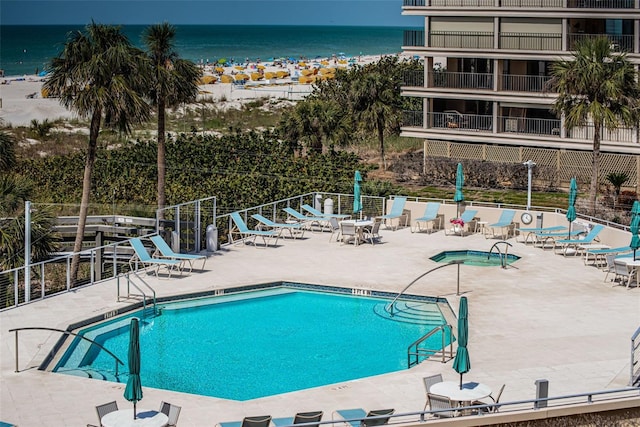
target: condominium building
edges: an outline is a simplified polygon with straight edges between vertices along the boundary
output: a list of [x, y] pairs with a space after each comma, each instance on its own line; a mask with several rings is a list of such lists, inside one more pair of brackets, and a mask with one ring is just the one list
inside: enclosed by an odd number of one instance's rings
[[[431, 142], [431, 151], [436, 155], [455, 146], [463, 152], [490, 159], [492, 151], [499, 159], [526, 160], [527, 154], [543, 162], [576, 163], [588, 170], [593, 143], [593, 126], [567, 129], [563, 120], [550, 111], [557, 94], [549, 90], [546, 84], [550, 79], [550, 65], [555, 61], [572, 58], [572, 50], [581, 39], [606, 35], [610, 39], [612, 50], [627, 52], [631, 62], [640, 67], [640, 0], [403, 0], [402, 15], [424, 16], [424, 29], [404, 31], [403, 52], [424, 60], [424, 70], [405, 76], [402, 94], [415, 100], [413, 111], [406, 111], [401, 135], [425, 139], [425, 150]], [[640, 174], [640, 141], [638, 128], [620, 127], [614, 131], [602, 130], [603, 171], [620, 169], [620, 158], [630, 163], [622, 169], [632, 176], [635, 186]]]

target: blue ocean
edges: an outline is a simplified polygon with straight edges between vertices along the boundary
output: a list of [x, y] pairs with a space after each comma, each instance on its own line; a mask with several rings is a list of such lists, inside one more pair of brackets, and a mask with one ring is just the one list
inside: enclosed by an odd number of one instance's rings
[[[243, 63], [246, 59], [268, 61], [278, 57], [291, 58], [303, 58], [330, 57], [335, 54], [351, 57], [360, 55], [393, 54], [401, 52], [404, 28], [395, 27], [293, 26], [233, 26], [177, 25], [175, 46], [181, 57], [199, 63], [212, 63], [222, 58]], [[62, 49], [68, 33], [75, 30], [81, 30], [84, 26], [13, 26], [1, 25], [0, 30], [0, 69], [3, 69], [6, 76], [33, 74], [44, 70], [51, 59]], [[142, 48], [142, 34], [147, 26], [143, 25], [122, 26], [122, 30], [133, 44]]]

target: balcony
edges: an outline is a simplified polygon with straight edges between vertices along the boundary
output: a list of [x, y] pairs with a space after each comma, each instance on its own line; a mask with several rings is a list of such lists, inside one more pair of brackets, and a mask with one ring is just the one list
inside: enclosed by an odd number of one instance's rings
[[558, 51], [562, 50], [562, 34], [558, 33], [554, 34], [544, 33], [500, 33], [500, 49], [529, 50]]
[[424, 71], [422, 70], [417, 71], [416, 69], [411, 71], [405, 71], [403, 74], [403, 86], [420, 87], [424, 87]]
[[501, 6], [505, 7], [509, 7], [536, 8], [544, 7], [546, 8], [550, 7], [555, 8], [563, 8], [564, 4], [563, 0], [501, 0]]
[[[619, 127], [617, 130], [610, 131], [605, 128], [601, 129], [601, 142], [611, 142], [634, 143], [634, 135], [638, 129], [622, 127]], [[595, 129], [593, 125], [582, 127], [570, 129], [567, 133], [567, 137], [575, 139], [582, 139], [592, 141], [593, 139]]]
[[489, 49], [493, 48], [493, 40], [494, 36], [493, 32], [472, 32], [450, 31], [432, 31], [430, 34], [430, 42], [428, 46], [438, 48], [451, 48], [474, 49]]
[[424, 116], [423, 111], [403, 111], [403, 126], [412, 127], [423, 127], [424, 123]]
[[519, 118], [519, 117], [500, 116], [499, 119], [500, 127], [499, 132], [505, 132], [527, 134], [545, 136], [560, 136], [561, 121], [557, 119]]
[[494, 0], [431, 0], [430, 2], [432, 7], [492, 7], [496, 4]]
[[448, 72], [441, 71], [439, 72], [434, 72], [434, 76], [433, 83], [434, 87], [462, 89], [493, 89], [493, 75], [489, 73]]
[[450, 111], [428, 113], [428, 115], [433, 128], [441, 128], [453, 130], [491, 131], [492, 129], [493, 117], [490, 115], [462, 114], [454, 110], [448, 110]]
[[500, 90], [518, 92], [536, 92], [540, 93], [546, 90], [547, 84], [552, 78], [548, 76], [519, 75], [506, 74], [502, 76], [502, 84]]
[[567, 8], [589, 8], [604, 9], [602, 8], [611, 9], [634, 9], [634, 0], [567, 0]]
[[623, 35], [601, 34], [569, 33], [569, 47], [572, 51], [575, 48], [576, 44], [585, 39], [603, 37], [607, 37], [610, 41], [612, 51], [619, 52], [631, 52], [633, 49], [633, 35]]
[[403, 37], [403, 46], [425, 47], [425, 32], [422, 30], [405, 30]]

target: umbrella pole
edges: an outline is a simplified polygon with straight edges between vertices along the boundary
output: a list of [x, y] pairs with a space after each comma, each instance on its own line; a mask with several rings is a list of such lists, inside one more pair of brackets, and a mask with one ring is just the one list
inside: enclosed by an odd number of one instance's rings
[[460, 390], [462, 390], [462, 385], [463, 375], [461, 372], [460, 377]]
[[138, 402], [134, 401], [133, 406], [133, 418], [135, 421], [136, 417], [136, 403]]

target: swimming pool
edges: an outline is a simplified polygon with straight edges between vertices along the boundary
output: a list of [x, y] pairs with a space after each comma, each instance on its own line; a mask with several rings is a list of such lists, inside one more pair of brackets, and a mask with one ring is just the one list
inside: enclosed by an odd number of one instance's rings
[[[159, 316], [143, 319], [140, 331], [142, 366], [141, 370], [142, 384], [146, 386], [241, 401], [407, 369], [407, 349], [410, 344], [445, 321], [437, 303], [424, 297], [410, 296], [400, 304], [394, 317], [390, 317], [385, 309], [394, 295], [375, 295], [359, 296], [343, 293], [327, 292], [324, 286], [321, 293], [310, 285], [302, 286], [277, 286], [261, 290], [162, 304]], [[114, 360], [105, 352], [83, 340], [75, 339], [53, 371], [126, 383], [126, 365], [116, 379], [114, 373]], [[126, 362], [127, 356], [129, 321], [132, 316], [141, 317], [141, 310], [125, 316], [81, 331], [86, 337], [96, 341]], [[432, 349], [441, 347], [441, 336], [435, 334], [424, 345]]]
[[[432, 260], [439, 263], [448, 263], [454, 261], [464, 261], [464, 265], [479, 266], [501, 266], [502, 259], [500, 254], [496, 252], [491, 253], [484, 251], [462, 250], [457, 251], [447, 251], [441, 252], [429, 258]], [[507, 254], [506, 256], [507, 264], [511, 264], [520, 259], [520, 257], [512, 254]]]

